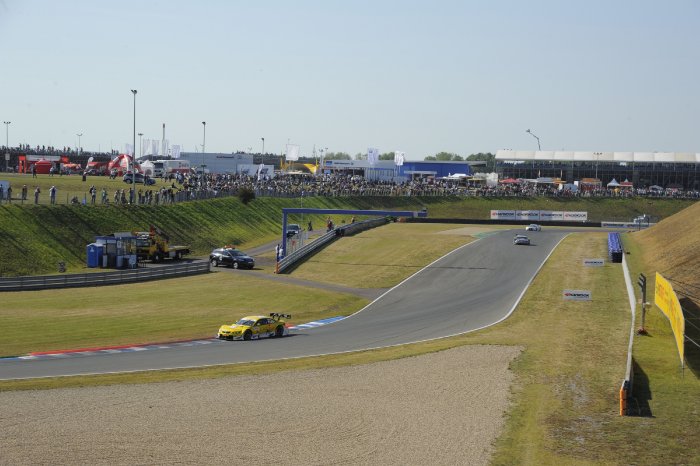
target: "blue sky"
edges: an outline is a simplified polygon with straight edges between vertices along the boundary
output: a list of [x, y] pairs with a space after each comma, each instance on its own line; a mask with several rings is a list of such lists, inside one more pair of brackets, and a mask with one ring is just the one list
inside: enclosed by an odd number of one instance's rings
[[281, 153], [287, 141], [300, 145], [302, 155], [310, 155], [313, 146], [355, 154], [376, 146], [382, 153], [402, 149], [412, 161], [444, 150], [464, 155], [501, 149], [537, 149], [537, 141], [524, 131], [529, 128], [540, 138], [543, 150], [648, 151], [700, 151], [698, 124], [700, 61], [700, 2], [692, 1], [403, 1], [130, 1], [108, 2], [98, 1], [0, 0], [0, 120], [10, 121], [9, 144], [76, 146], [79, 132], [84, 150], [121, 150], [133, 137], [133, 89], [137, 89], [136, 128], [145, 138], [160, 139], [165, 122], [167, 139], [187, 151], [200, 150], [206, 121], [206, 152], [260, 151], [264, 136], [266, 152]]

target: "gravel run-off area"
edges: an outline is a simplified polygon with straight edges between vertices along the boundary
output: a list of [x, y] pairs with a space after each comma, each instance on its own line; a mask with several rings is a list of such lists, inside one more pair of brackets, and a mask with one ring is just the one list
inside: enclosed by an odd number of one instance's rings
[[495, 441], [502, 431], [514, 377], [508, 366], [519, 354], [522, 348], [497, 346], [466, 346], [420, 356], [356, 366], [193, 381], [0, 393], [0, 464], [215, 464], [279, 464], [310, 465], [367, 464], [398, 465], [475, 465], [488, 464]]

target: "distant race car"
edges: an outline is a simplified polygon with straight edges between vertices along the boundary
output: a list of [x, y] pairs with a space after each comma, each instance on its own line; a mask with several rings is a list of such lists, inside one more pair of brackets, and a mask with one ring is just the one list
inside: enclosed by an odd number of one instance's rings
[[537, 224], [530, 224], [524, 229], [527, 231], [541, 231], [541, 226]]
[[244, 317], [235, 323], [228, 325], [222, 325], [219, 329], [217, 335], [218, 339], [231, 340], [246, 340], [259, 339], [265, 337], [281, 337], [288, 334], [286, 326], [286, 320], [291, 318], [290, 314], [270, 313], [269, 316], [254, 315]]
[[530, 240], [527, 236], [523, 235], [517, 235], [514, 237], [513, 244], [516, 245], [530, 245]]

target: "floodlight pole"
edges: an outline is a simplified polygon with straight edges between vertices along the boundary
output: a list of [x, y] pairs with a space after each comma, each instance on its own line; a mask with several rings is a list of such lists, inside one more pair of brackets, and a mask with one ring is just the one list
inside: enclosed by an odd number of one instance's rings
[[533, 133], [532, 133], [530, 129], [527, 129], [526, 132], [527, 133], [534, 137], [537, 141], [538, 145], [538, 150], [540, 150], [541, 152], [540, 138], [538, 137]]
[[133, 135], [132, 158], [132, 192], [130, 195], [130, 202], [133, 204], [135, 197], [135, 183], [136, 175], [135, 160], [135, 156], [136, 124], [136, 98], [137, 90], [133, 89], [131, 91], [133, 95]]

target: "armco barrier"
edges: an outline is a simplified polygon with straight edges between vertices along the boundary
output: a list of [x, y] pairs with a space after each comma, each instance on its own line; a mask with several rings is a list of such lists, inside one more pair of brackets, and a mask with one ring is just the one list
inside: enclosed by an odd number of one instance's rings
[[300, 248], [293, 253], [289, 254], [278, 262], [276, 273], [284, 273], [291, 270], [300, 261], [314, 254], [328, 244], [338, 238], [343, 236], [350, 235], [369, 229], [386, 224], [389, 220], [383, 216], [382, 218], [372, 219], [354, 223], [347, 225], [338, 227]]
[[98, 286], [138, 282], [192, 275], [210, 272], [210, 263], [203, 261], [196, 262], [180, 263], [171, 265], [115, 271], [110, 271], [79, 274], [70, 274], [39, 276], [27, 276], [4, 278], [0, 278], [0, 291], [22, 291], [65, 288]]

